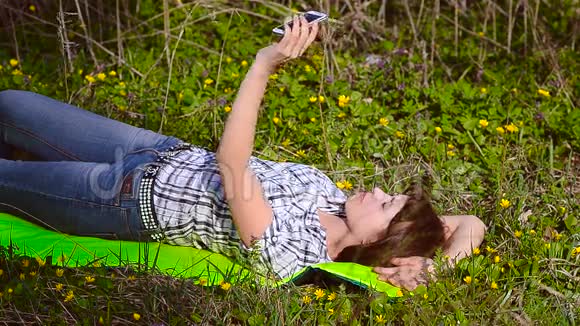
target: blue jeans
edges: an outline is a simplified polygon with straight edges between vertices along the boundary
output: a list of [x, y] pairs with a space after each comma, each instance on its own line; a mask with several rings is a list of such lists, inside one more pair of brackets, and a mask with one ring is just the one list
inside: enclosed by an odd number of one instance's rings
[[8, 90], [0, 92], [0, 147], [8, 145], [27, 151], [43, 161], [16, 161], [0, 156], [0, 212], [10, 213], [50, 229], [70, 234], [127, 240], [149, 240], [144, 231], [138, 208], [138, 189], [144, 167], [155, 162], [159, 152], [183, 142], [179, 139], [128, 125], [35, 93], [23, 91]]

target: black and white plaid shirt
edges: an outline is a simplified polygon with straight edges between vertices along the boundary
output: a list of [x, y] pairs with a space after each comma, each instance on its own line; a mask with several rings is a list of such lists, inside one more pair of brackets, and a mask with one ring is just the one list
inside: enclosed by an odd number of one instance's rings
[[241, 241], [234, 224], [225, 197], [220, 174], [214, 153], [191, 145], [191, 149], [185, 150], [165, 159], [156, 177], [153, 187], [153, 202], [160, 228], [164, 231], [165, 241], [171, 244], [205, 249], [241, 260], [248, 257], [252, 251], [258, 248], [262, 271], [272, 271], [281, 278], [286, 278], [306, 266], [331, 260], [327, 253], [326, 233], [320, 222], [317, 209], [345, 218], [344, 205], [346, 197], [329, 178], [316, 168], [296, 163], [280, 163], [251, 157], [248, 164], [259, 180], [263, 189], [263, 195], [273, 209], [273, 222], [266, 230], [263, 237], [251, 248], [247, 248]]

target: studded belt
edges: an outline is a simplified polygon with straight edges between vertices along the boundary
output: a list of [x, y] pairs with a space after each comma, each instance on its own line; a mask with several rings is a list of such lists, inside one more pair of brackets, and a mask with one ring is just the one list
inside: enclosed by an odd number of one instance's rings
[[191, 149], [191, 145], [187, 143], [180, 143], [160, 153], [159, 154], [156, 162], [146, 167], [143, 174], [139, 187], [139, 212], [146, 233], [150, 235], [151, 239], [157, 241], [161, 240], [164, 236], [155, 211], [153, 199], [153, 186], [155, 179], [161, 168], [162, 164], [166, 162], [168, 158], [172, 157], [185, 150]]

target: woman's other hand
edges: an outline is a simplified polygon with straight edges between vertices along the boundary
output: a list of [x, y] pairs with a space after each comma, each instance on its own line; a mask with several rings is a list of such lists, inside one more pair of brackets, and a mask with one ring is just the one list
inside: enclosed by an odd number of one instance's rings
[[429, 258], [417, 256], [412, 256], [410, 257], [394, 258], [390, 261], [396, 267], [376, 267], [372, 270], [377, 273], [379, 280], [386, 281], [398, 287], [403, 287], [409, 291], [413, 290], [418, 286], [422, 284], [427, 285], [429, 280], [434, 278], [433, 272], [434, 272], [433, 260]]
[[266, 68], [271, 72], [280, 64], [290, 59], [296, 58], [302, 55], [307, 49], [316, 37], [319, 29], [318, 23], [309, 24], [303, 16], [295, 16], [291, 27], [286, 26], [286, 30], [283, 37], [280, 41], [262, 49], [257, 54], [256, 59], [256, 63]]

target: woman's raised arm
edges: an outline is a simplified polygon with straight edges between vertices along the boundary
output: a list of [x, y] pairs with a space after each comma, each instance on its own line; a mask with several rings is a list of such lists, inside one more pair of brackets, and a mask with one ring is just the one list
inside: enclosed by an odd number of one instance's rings
[[272, 210], [265, 200], [262, 195], [262, 188], [256, 177], [248, 167], [248, 162], [254, 147], [255, 131], [260, 105], [264, 95], [269, 75], [279, 64], [288, 59], [298, 57], [305, 51], [315, 38], [318, 30], [318, 24], [309, 25], [304, 18], [295, 18], [293, 26], [279, 43], [275, 43], [259, 51], [253, 64], [242, 83], [231, 112], [227, 120], [216, 154], [216, 159], [219, 166], [226, 197], [230, 208], [233, 220], [242, 241], [246, 246], [250, 246], [254, 239], [260, 238], [272, 221]]

